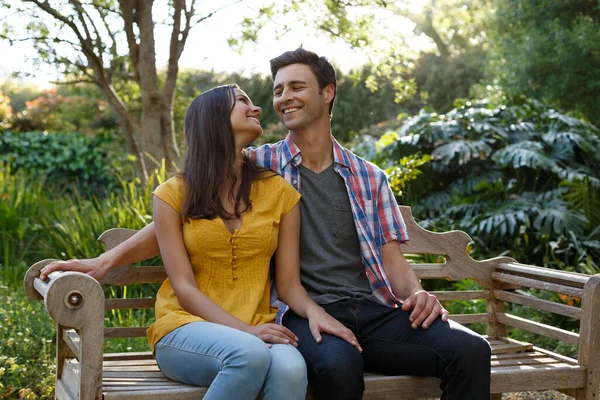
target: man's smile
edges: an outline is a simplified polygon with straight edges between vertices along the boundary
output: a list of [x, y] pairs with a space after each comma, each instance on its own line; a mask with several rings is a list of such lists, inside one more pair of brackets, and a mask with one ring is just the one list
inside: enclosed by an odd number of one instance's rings
[[300, 107], [290, 107], [292, 108], [288, 108], [284, 110], [283, 111], [284, 116], [286, 114], [288, 114], [294, 112], [295, 112], [301, 109]]

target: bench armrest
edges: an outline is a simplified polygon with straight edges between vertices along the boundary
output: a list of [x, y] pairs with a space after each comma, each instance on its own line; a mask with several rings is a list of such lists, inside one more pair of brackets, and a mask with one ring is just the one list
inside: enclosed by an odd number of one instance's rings
[[54, 260], [43, 260], [30, 267], [24, 278], [24, 288], [29, 300], [44, 300], [45, 306], [50, 316], [57, 324], [73, 328], [81, 328], [90, 324], [103, 323], [104, 304], [105, 300], [104, 293], [100, 283], [90, 276], [79, 272], [70, 271], [66, 272], [58, 271], [51, 273], [46, 282], [38, 278], [40, 269]]
[[24, 288], [30, 300], [44, 300], [46, 310], [57, 325], [56, 365], [57, 369], [56, 393], [69, 393], [82, 400], [94, 400], [102, 397], [102, 363], [104, 343], [104, 321], [105, 297], [101, 284], [89, 275], [78, 272], [69, 272], [56, 271], [50, 274], [46, 282], [39, 279], [40, 269], [54, 260], [43, 260], [30, 267], [24, 278]]

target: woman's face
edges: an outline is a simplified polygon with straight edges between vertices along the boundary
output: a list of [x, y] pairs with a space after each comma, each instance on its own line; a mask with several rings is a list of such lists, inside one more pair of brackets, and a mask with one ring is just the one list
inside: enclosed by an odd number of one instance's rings
[[234, 92], [235, 97], [234, 104], [230, 117], [236, 145], [244, 146], [252, 142], [261, 135], [263, 131], [258, 118], [262, 111], [260, 107], [253, 105], [250, 99], [245, 92], [235, 87]]

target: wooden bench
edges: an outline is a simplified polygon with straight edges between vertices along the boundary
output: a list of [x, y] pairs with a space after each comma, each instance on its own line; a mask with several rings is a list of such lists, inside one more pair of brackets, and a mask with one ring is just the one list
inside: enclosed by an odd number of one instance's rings
[[[452, 319], [462, 324], [485, 323], [487, 328], [487, 339], [493, 348], [491, 398], [498, 400], [503, 392], [555, 389], [579, 399], [600, 400], [600, 274], [592, 276], [523, 265], [506, 256], [477, 262], [469, 257], [466, 250], [471, 240], [464, 232], [433, 233], [423, 229], [415, 223], [409, 207], [401, 207], [411, 240], [402, 247], [405, 254], [434, 254], [444, 256], [445, 264], [414, 264], [414, 269], [421, 279], [441, 278], [450, 280], [473, 279], [481, 286], [481, 290], [434, 292], [442, 302], [479, 300], [487, 303], [485, 313], [453, 315]], [[102, 285], [128, 285], [134, 283], [160, 283], [167, 277], [163, 267], [125, 265], [111, 271], [100, 283], [85, 274], [73, 272], [54, 272], [45, 283], [38, 278], [40, 269], [52, 260], [43, 260], [31, 266], [24, 279], [25, 290], [30, 300], [44, 300], [46, 309], [57, 326], [57, 357], [56, 398], [61, 399], [201, 399], [207, 389], [174, 382], [163, 376], [150, 352], [103, 354], [104, 338], [145, 336], [146, 327], [104, 327], [105, 310], [153, 308], [155, 299], [105, 299]], [[439, 380], [432, 377], [388, 376], [367, 373], [365, 399], [403, 399], [440, 397]], [[578, 346], [578, 359], [572, 359], [507, 337], [507, 325]], [[571, 332], [504, 312], [506, 303], [512, 303], [579, 320], [579, 333]], [[581, 299], [581, 307], [545, 300], [515, 289], [522, 287], [537, 289]], [[99, 239], [110, 249], [133, 235], [135, 230], [112, 229], [103, 233]]]

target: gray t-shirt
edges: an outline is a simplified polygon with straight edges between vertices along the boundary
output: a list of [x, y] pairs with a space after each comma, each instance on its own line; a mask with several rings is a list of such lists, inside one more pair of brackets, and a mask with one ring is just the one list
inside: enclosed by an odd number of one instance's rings
[[347, 190], [343, 178], [334, 170], [333, 165], [318, 174], [301, 165], [299, 169], [301, 177], [301, 191], [302, 197], [300, 201], [301, 217], [300, 252], [301, 282], [311, 297], [317, 304], [327, 304], [346, 298], [368, 298], [376, 301], [370, 286], [361, 257], [358, 237]]

